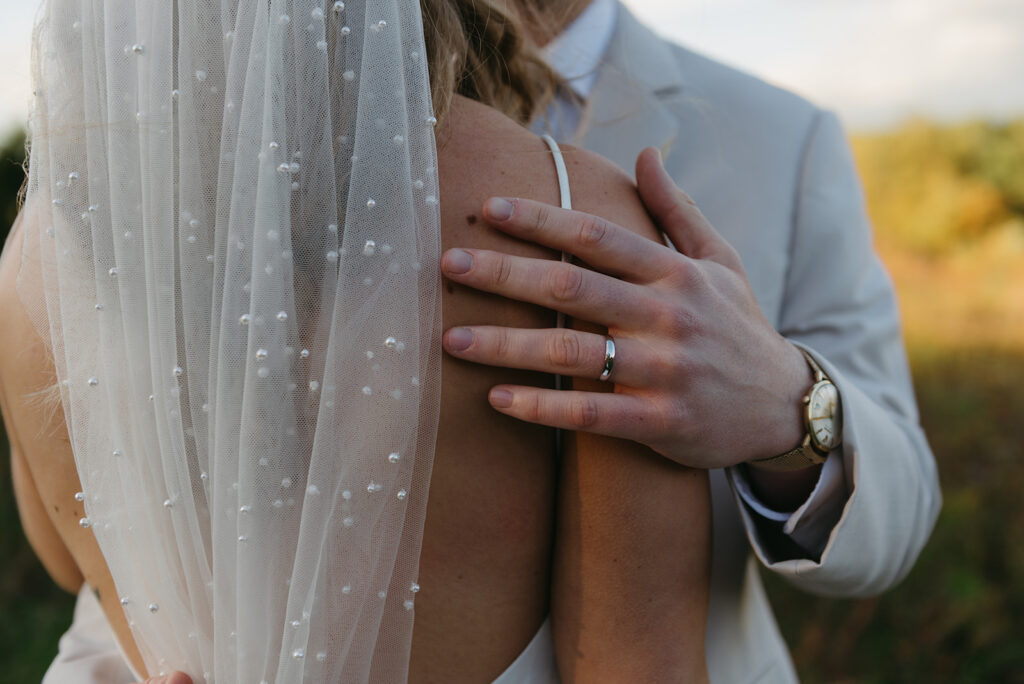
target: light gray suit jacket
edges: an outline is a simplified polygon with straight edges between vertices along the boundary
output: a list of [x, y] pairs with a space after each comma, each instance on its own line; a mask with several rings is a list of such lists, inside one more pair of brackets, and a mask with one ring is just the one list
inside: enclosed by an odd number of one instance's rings
[[[661, 147], [674, 180], [695, 200], [712, 224], [739, 250], [764, 313], [780, 332], [813, 354], [842, 392], [844, 429], [842, 460], [845, 492], [822, 501], [816, 510], [799, 510], [789, 535], [751, 513], [731, 490], [727, 473], [712, 472], [714, 544], [707, 652], [712, 684], [771, 684], [797, 681], [761, 584], [757, 561], [810, 592], [838, 596], [866, 595], [888, 589], [907, 573], [931, 532], [941, 502], [934, 461], [918, 422], [891, 283], [874, 253], [861, 190], [847, 143], [836, 117], [787, 92], [658, 38], [621, 7], [618, 26], [594, 87], [583, 146], [604, 155], [632, 173], [636, 154], [646, 145]], [[106, 625], [91, 625], [78, 615], [46, 682], [115, 681], [109, 667], [117, 669], [121, 681], [132, 681]], [[792, 539], [821, 552], [802, 550]]]
[[942, 503], [934, 460], [919, 424], [891, 281], [875, 254], [862, 191], [847, 141], [836, 116], [793, 94], [657, 37], [620, 6], [618, 26], [592, 91], [581, 144], [632, 173], [637, 153], [645, 146], [661, 147], [668, 171], [722, 235], [738, 249], [763, 312], [779, 332], [812, 353], [841, 391], [845, 437], [841, 453], [844, 491], [819, 503], [818, 510], [800, 510], [785, 535], [780, 526], [756, 515], [730, 489], [730, 473], [712, 472], [713, 574], [707, 648], [711, 681], [715, 684], [794, 682], [796, 677], [767, 602], [756, 561], [808, 592], [833, 596], [858, 596], [881, 592], [905, 577], [929, 536]]

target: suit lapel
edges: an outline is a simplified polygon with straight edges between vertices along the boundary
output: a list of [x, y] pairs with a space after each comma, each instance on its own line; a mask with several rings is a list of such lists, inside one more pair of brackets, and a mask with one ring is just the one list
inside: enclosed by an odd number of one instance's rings
[[641, 24], [620, 3], [616, 30], [601, 66], [582, 120], [582, 137], [576, 136], [582, 147], [601, 154], [632, 174], [637, 153], [646, 146], [656, 146], [666, 155], [678, 135], [678, 119], [665, 104], [683, 91], [682, 74], [668, 44]]

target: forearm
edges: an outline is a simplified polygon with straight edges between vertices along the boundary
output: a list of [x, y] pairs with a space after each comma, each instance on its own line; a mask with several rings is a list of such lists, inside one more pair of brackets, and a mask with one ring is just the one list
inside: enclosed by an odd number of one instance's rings
[[83, 582], [82, 573], [47, 513], [37, 487], [19, 446], [17, 434], [8, 418], [10, 414], [5, 393], [0, 388], [0, 408], [10, 444], [11, 472], [14, 496], [22, 526], [28, 542], [55, 583], [70, 593], [76, 593]]
[[582, 433], [568, 435], [560, 483], [558, 526], [552, 594], [552, 612], [556, 655], [563, 682], [679, 681], [700, 682], [706, 678], [704, 636], [707, 613], [710, 558], [710, 508], [707, 473], [674, 464], [638, 445]]

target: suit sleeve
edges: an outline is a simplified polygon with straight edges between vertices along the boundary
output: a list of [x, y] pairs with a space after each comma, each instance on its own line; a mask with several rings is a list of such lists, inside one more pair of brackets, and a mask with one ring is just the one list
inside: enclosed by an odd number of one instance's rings
[[[839, 389], [844, 429], [842, 447], [829, 458], [839, 458], [844, 482], [827, 506], [801, 513], [784, 526], [756, 516], [741, 502], [739, 508], [756, 554], [765, 565], [805, 591], [835, 596], [863, 596], [885, 591], [908, 573], [930, 534], [942, 503], [935, 462], [919, 422], [892, 283], [874, 250], [862, 189], [842, 127], [834, 113], [820, 110], [811, 126], [800, 173], [785, 297], [778, 331], [813, 355]], [[792, 541], [802, 536], [821, 537], [820, 553], [809, 553]]]

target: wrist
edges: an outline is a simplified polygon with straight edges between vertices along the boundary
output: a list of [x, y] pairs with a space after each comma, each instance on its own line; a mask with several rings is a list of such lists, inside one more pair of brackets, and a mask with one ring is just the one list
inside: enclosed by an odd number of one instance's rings
[[774, 366], [776, 373], [772, 395], [775, 399], [770, 421], [757, 453], [746, 459], [746, 464], [754, 468], [758, 468], [756, 461], [774, 457], [787, 452], [801, 445], [806, 437], [807, 431], [804, 418], [804, 405], [802, 400], [814, 383], [814, 375], [800, 349], [780, 336], [783, 350]]
[[778, 455], [755, 461], [762, 470], [791, 471], [806, 470], [809, 466], [822, 464], [830, 452], [838, 448], [842, 441], [842, 419], [841, 398], [836, 387], [818, 362], [806, 350], [800, 349], [800, 353], [805, 359], [814, 376], [813, 384], [801, 402], [804, 406], [804, 422], [806, 429], [804, 438], [799, 446]]
[[762, 469], [751, 463], [744, 463], [742, 469], [753, 495], [767, 506], [775, 510], [792, 512], [801, 506], [812, 493], [823, 468], [822, 464], [812, 464], [805, 468], [789, 471], [772, 471]]

